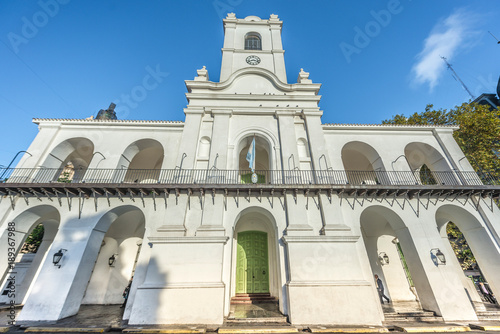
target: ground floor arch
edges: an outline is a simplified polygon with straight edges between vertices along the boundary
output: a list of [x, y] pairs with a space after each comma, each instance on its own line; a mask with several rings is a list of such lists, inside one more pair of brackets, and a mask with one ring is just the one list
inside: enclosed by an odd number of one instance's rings
[[[112, 213], [112, 221], [104, 235], [94, 267], [81, 304], [120, 304], [124, 303], [123, 293], [125, 288], [130, 288], [129, 284], [132, 280], [140, 250], [142, 247], [142, 242], [145, 231], [145, 217], [141, 210], [135, 207], [127, 206], [116, 212]], [[111, 220], [110, 217], [103, 217], [104, 221], [99, 221], [98, 226], [106, 227]]]
[[384, 290], [384, 295], [390, 298], [390, 303], [407, 302], [415, 302], [415, 306], [418, 299], [412, 277], [410, 272], [400, 243], [394, 230], [391, 225], [383, 215], [374, 213], [376, 210], [368, 210], [361, 215], [361, 227], [362, 235], [370, 265], [373, 275], [377, 275], [381, 280]]
[[[482, 276], [486, 281], [487, 286], [486, 289], [494, 295], [499, 297], [500, 291], [500, 278], [498, 274], [500, 271], [500, 253], [498, 247], [495, 243], [492, 236], [479, 217], [465, 209], [455, 205], [449, 204], [440, 207], [436, 213], [436, 222], [440, 233], [443, 239], [448, 239], [446, 228], [448, 224], [453, 223], [463, 235], [466, 243], [472, 252], [477, 263]], [[477, 292], [481, 293], [481, 286], [474, 287], [473, 282], [461, 274], [462, 281], [472, 300], [477, 302]], [[460, 264], [449, 242], [445, 242], [450, 257], [449, 261], [457, 268], [461, 268]], [[482, 282], [475, 282], [478, 284]]]
[[[0, 298], [0, 303], [9, 303], [13, 301], [17, 304], [23, 304], [29, 294], [30, 289], [35, 279], [51, 245], [57, 233], [60, 222], [60, 216], [59, 212], [55, 207], [48, 205], [40, 205], [28, 209], [19, 214], [9, 222], [5, 222], [6, 228], [2, 234], [0, 243], [2, 248], [5, 248], [4, 253], [6, 260], [10, 250], [15, 249], [15, 255], [11, 259], [15, 258], [15, 268], [11, 271], [8, 263], [2, 263], [2, 274]], [[41, 225], [43, 226], [43, 236], [40, 243], [34, 250], [30, 250], [23, 246], [28, 238], [35, 228]], [[14, 274], [9, 274], [9, 272], [14, 272]], [[16, 280], [11, 280], [12, 276]], [[8, 293], [11, 291], [15, 294]], [[15, 298], [11, 298], [14, 294]]]
[[[390, 209], [379, 205], [367, 207], [360, 215], [360, 219], [363, 236], [366, 241], [366, 248], [373, 274], [378, 274], [387, 287], [389, 293], [395, 301], [419, 301], [423, 309], [439, 313], [439, 307], [425, 269], [415, 245], [414, 239], [404, 221], [397, 213]], [[384, 264], [384, 255], [389, 256], [389, 264]]]

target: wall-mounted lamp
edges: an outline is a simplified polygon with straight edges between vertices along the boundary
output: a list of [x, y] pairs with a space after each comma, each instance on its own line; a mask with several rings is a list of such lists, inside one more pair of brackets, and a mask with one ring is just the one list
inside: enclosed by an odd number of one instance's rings
[[431, 249], [430, 254], [431, 252], [431, 257], [433, 260], [436, 266], [439, 265], [446, 265], [446, 258], [439, 248], [433, 248], [435, 249]]
[[384, 252], [380, 252], [378, 256], [379, 260], [382, 265], [388, 265], [390, 261], [389, 262], [389, 258], [388, 255]]
[[[59, 264], [65, 252], [68, 250], [64, 249], [60, 249], [60, 250], [56, 252], [53, 256], [53, 264], [59, 268], [61, 267], [61, 264]], [[64, 250], [64, 253], [63, 252]]]
[[108, 259], [108, 263], [110, 267], [114, 267], [113, 266], [116, 260], [116, 256], [119, 254], [114, 254]]

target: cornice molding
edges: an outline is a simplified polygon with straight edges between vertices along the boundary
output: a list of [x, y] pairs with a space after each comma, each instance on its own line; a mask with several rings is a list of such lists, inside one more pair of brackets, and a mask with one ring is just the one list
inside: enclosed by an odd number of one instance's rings
[[398, 125], [376, 124], [323, 124], [323, 130], [335, 130], [344, 129], [349, 130], [360, 129], [364, 130], [371, 129], [379, 130], [402, 131], [420, 131], [424, 130], [427, 131], [440, 130], [444, 132], [452, 132], [458, 129], [458, 126], [446, 125], [441, 126], [427, 125]]
[[186, 80], [185, 83], [189, 93], [194, 88], [198, 88], [214, 90], [222, 90], [226, 89], [231, 85], [232, 85], [236, 78], [248, 74], [253, 74], [265, 77], [271, 80], [278, 89], [285, 92], [302, 91], [308, 91], [317, 94], [322, 84], [302, 84], [298, 83], [292, 84], [283, 83], [272, 71], [258, 67], [245, 67], [234, 72], [226, 81], [222, 82], [202, 81]]

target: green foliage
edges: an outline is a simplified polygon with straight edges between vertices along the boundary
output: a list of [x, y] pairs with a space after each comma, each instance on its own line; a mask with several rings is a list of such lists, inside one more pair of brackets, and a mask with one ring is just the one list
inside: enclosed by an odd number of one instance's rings
[[32, 232], [27, 238], [21, 250], [22, 253], [36, 253], [43, 239], [44, 231], [44, 227], [41, 223], [38, 226], [34, 228]]
[[500, 151], [500, 108], [490, 110], [489, 106], [474, 104], [476, 103], [465, 103], [452, 109], [448, 110], [444, 109], [434, 110], [432, 104], [427, 105], [424, 112], [420, 113], [415, 113], [407, 118], [404, 114], [395, 115], [392, 119], [384, 120], [381, 124], [412, 125], [455, 125], [460, 127], [453, 135], [458, 144], [476, 171], [487, 171], [498, 180], [500, 177], [500, 160], [495, 153]]
[[57, 182], [64, 183], [71, 183], [70, 174], [72, 173], [68, 172], [62, 172], [60, 176], [57, 180]]
[[473, 254], [467, 243], [463, 234], [453, 222], [449, 222], [446, 227], [446, 231], [451, 245], [460, 264], [463, 270], [472, 270], [477, 268], [477, 263]]
[[433, 185], [437, 184], [437, 183], [431, 171], [426, 164], [425, 164], [421, 166], [419, 173], [421, 182], [425, 185]]

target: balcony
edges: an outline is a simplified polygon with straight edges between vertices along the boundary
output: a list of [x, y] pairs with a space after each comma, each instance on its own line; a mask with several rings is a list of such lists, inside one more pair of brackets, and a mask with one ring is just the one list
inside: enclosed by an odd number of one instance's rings
[[251, 171], [228, 170], [162, 169], [55, 169], [39, 167], [30, 169], [20, 168], [0, 168], [0, 194], [7, 195], [38, 196], [60, 193], [73, 196], [99, 194], [115, 195], [128, 192], [149, 194], [153, 191], [186, 190], [197, 191], [205, 189], [223, 189], [227, 191], [255, 190], [264, 191], [282, 191], [287, 189], [326, 190], [350, 195], [383, 194], [408, 194], [412, 196], [419, 194], [444, 194], [479, 195], [497, 198], [500, 190], [500, 179], [497, 174], [489, 173], [462, 172], [450, 171], [435, 172], [387, 171], [302, 170], [264, 170], [256, 171], [256, 183], [252, 183]]

